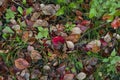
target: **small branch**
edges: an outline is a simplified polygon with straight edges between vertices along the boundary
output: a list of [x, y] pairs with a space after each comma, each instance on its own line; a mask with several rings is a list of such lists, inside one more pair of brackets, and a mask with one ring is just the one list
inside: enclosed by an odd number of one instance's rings
[[22, 5], [13, 0], [12, 1], [12, 2], [19, 6], [20, 6], [24, 9], [26, 8]]

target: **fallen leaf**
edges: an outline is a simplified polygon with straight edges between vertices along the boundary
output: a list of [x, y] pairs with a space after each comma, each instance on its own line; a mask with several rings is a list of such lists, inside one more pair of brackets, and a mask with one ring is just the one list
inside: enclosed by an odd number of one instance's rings
[[65, 74], [63, 80], [73, 80], [74, 76], [74, 74]]
[[24, 31], [26, 32], [23, 32], [22, 39], [24, 42], [28, 41], [29, 36], [29, 32], [28, 31]]
[[66, 37], [66, 41], [72, 41], [74, 43], [78, 41], [80, 39], [80, 35], [78, 34], [70, 34], [70, 35]]
[[107, 43], [111, 41], [112, 39], [111, 35], [109, 34], [111, 33], [107, 33], [104, 37], [104, 41], [108, 42]]
[[38, 51], [36, 50], [32, 50], [30, 55], [33, 61], [35, 61], [35, 62], [39, 60], [40, 59], [42, 59], [42, 57]]
[[78, 27], [74, 27], [72, 30], [72, 34], [78, 34], [78, 35], [82, 33], [82, 30]]
[[7, 73], [8, 71], [8, 69], [4, 62], [0, 61], [0, 74]]
[[0, 76], [0, 80], [4, 80], [3, 76]]
[[24, 59], [23, 58], [19, 58], [15, 60], [15, 64], [16, 68], [20, 69], [24, 69], [29, 67], [29, 63]]
[[96, 53], [100, 51], [100, 47], [96, 45], [93, 46], [91, 51], [94, 53]]
[[112, 16], [108, 14], [104, 14], [102, 18], [104, 20], [109, 20]]
[[31, 21], [36, 21], [40, 15], [40, 13], [38, 12], [34, 12], [31, 18]]
[[78, 16], [82, 16], [82, 12], [78, 10], [76, 10], [76, 15]]
[[80, 24], [84, 26], [88, 26], [91, 22], [87, 20], [83, 20]]
[[81, 73], [77, 74], [76, 78], [79, 80], [82, 80], [86, 78], [86, 74], [83, 72], [79, 72]]
[[10, 8], [11, 10], [15, 12], [17, 10], [15, 5], [12, 5]]
[[37, 20], [36, 21], [33, 25], [33, 27], [44, 26], [42, 27], [47, 27], [49, 25], [47, 21], [39, 19]]
[[113, 20], [113, 22], [111, 24], [112, 28], [117, 29], [120, 25], [120, 18]]

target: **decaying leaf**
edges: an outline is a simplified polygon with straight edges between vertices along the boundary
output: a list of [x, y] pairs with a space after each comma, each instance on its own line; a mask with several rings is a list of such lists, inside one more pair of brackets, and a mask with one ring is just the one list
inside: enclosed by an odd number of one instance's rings
[[24, 59], [23, 58], [19, 58], [15, 60], [15, 64], [16, 68], [20, 69], [24, 69], [29, 67], [30, 64]]
[[33, 26], [33, 27], [44, 26], [42, 27], [47, 27], [48, 26], [48, 22], [44, 20], [39, 19], [37, 20], [36, 21]]
[[31, 55], [32, 60], [36, 61], [35, 62], [42, 58], [42, 57], [38, 51], [36, 50], [32, 50], [30, 55]]
[[74, 74], [65, 74], [63, 80], [73, 80], [74, 76]]
[[23, 32], [22, 39], [22, 40], [26, 42], [26, 40], [27, 42], [29, 37], [29, 33], [30, 32], [27, 31]]
[[78, 34], [72, 34], [67, 37], [66, 38], [67, 41], [71, 41], [75, 43], [76, 42], [80, 39], [80, 35]]

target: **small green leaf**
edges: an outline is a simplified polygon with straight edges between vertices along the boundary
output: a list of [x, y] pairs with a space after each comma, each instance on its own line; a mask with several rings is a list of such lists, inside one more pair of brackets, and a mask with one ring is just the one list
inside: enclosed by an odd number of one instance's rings
[[48, 30], [46, 29], [44, 29], [43, 35], [46, 39], [48, 36]]
[[60, 4], [67, 3], [67, 0], [57, 0], [57, 3]]
[[9, 34], [5, 33], [3, 33], [2, 36], [5, 40], [6, 39], [9, 37]]
[[114, 49], [111, 54], [111, 56], [116, 56], [116, 54], [117, 54], [115, 49]]
[[77, 4], [73, 2], [72, 1], [69, 5], [70, 8], [77, 8]]
[[92, 17], [96, 16], [96, 12], [95, 8], [91, 8], [90, 11], [89, 18], [94, 18]]
[[3, 33], [14, 33], [14, 32], [10, 27], [6, 26], [3, 30]]
[[39, 32], [37, 36], [38, 40], [39, 39], [43, 38], [43, 36], [41, 32]]
[[102, 60], [104, 61], [102, 62], [108, 62], [110, 60], [106, 58]]
[[31, 13], [32, 13], [33, 9], [32, 8], [28, 8], [27, 10], [26, 8], [26, 13], [27, 15]]
[[71, 69], [72, 73], [75, 73], [77, 71], [75, 70], [77, 69], [73, 68]]
[[38, 27], [39, 32], [40, 31], [43, 31], [43, 29], [41, 25], [40, 27]]
[[23, 10], [22, 7], [19, 6], [17, 10], [18, 10], [20, 14], [23, 14]]
[[56, 16], [60, 16], [64, 14], [64, 12], [65, 8], [63, 7], [61, 8], [57, 11]]
[[48, 56], [52, 56], [52, 53], [48, 52]]
[[22, 3], [25, 4], [26, 4], [26, 0], [22, 0]]
[[8, 19], [15, 18], [15, 11], [14, 13], [11, 9], [7, 9], [6, 12], [5, 16], [7, 20]]
[[80, 62], [76, 62], [75, 64], [77, 68], [83, 68], [83, 64]]

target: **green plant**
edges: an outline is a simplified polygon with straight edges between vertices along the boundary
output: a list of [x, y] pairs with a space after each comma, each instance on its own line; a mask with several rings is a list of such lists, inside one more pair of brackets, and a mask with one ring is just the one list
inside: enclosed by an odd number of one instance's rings
[[72, 30], [76, 25], [71, 23], [66, 23], [65, 26], [65, 31], [68, 32]]
[[28, 15], [32, 13], [33, 9], [34, 8], [29, 7], [31, 8], [27, 8], [26, 11], [27, 16]]
[[119, 15], [120, 11], [117, 9], [120, 8], [120, 4], [119, 6], [120, 2], [119, 0], [92, 0], [90, 4], [91, 6], [89, 16], [89, 18], [94, 18], [95, 17], [99, 18], [103, 15], [106, 14], [111, 16], [110, 20], [108, 21], [112, 21], [115, 16], [119, 16], [120, 14]]
[[76, 70], [76, 71], [80, 71], [83, 67], [83, 66], [82, 62], [77, 60], [77, 56], [74, 54], [70, 54], [72, 55], [69, 55], [70, 62], [73, 63]]
[[111, 54], [108, 58], [103, 59], [103, 61], [106, 65], [106, 70], [108, 74], [113, 73], [117, 72], [116, 71], [116, 67], [115, 69], [116, 66], [115, 65], [119, 60], [120, 62], [120, 57], [115, 55], [118, 53], [114, 50], [116, 49], [114, 49]]
[[56, 0], [55, 2], [61, 6], [61, 8], [57, 11], [56, 16], [67, 15], [71, 14], [71, 11], [74, 9], [78, 9], [80, 4], [84, 1], [82, 0], [76, 0], [72, 1], [72, 0], [71, 1], [67, 0]]
[[8, 20], [12, 18], [15, 18], [15, 14], [17, 14], [10, 9], [7, 9], [5, 15], [6, 19]]
[[37, 39], [46, 38], [47, 38], [49, 33], [48, 34], [48, 29], [47, 28], [45, 29], [40, 26], [39, 28], [38, 26], [38, 31], [39, 31], [37, 36], [36, 37]]
[[19, 6], [17, 9], [20, 14], [23, 14], [23, 10], [22, 7]]
[[25, 6], [26, 3], [26, 0], [22, 0], [22, 2]]
[[2, 36], [5, 40], [6, 39], [15, 32], [10, 28], [11, 27], [6, 26], [5, 27], [2, 31], [3, 31]]

